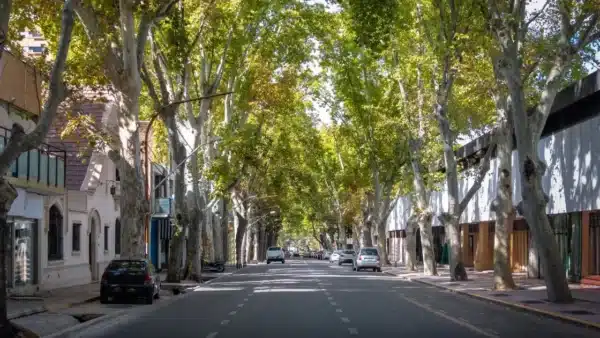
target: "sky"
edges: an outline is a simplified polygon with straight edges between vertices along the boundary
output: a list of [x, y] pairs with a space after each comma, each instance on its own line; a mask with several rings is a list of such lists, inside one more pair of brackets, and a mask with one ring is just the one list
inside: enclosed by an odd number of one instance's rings
[[[313, 102], [314, 110], [320, 121], [320, 124], [327, 125], [331, 125], [331, 119], [330, 114], [327, 108], [321, 106], [313, 100], [310, 100]], [[528, 5], [528, 13], [541, 9], [546, 1], [547, 0], [532, 0]], [[313, 62], [309, 67], [315, 73], [322, 71], [317, 62]], [[469, 142], [473, 137], [462, 137], [459, 141], [460, 144], [465, 144]], [[326, 4], [325, 0], [306, 0], [310, 3]], [[591, 66], [587, 68], [591, 72], [596, 69], [590, 65]], [[330, 8], [330, 10], [335, 11], [339, 10], [339, 8]], [[600, 59], [600, 50], [595, 58]]]

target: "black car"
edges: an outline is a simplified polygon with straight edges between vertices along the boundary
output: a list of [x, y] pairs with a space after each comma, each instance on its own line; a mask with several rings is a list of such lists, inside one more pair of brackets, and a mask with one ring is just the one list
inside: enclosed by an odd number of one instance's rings
[[144, 298], [146, 304], [152, 304], [154, 299], [158, 299], [160, 290], [160, 278], [149, 261], [145, 259], [117, 259], [111, 261], [103, 273], [101, 281], [100, 298], [101, 303], [108, 303], [109, 299], [124, 298]]

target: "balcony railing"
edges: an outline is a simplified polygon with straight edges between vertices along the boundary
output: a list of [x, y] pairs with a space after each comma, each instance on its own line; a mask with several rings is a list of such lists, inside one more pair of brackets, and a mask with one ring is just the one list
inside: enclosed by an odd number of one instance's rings
[[172, 206], [171, 199], [169, 198], [156, 198], [154, 204], [153, 214], [171, 214], [172, 210]]
[[[13, 177], [43, 186], [59, 188], [65, 188], [66, 165], [65, 167], [66, 151], [55, 146], [43, 143], [37, 148], [21, 154], [17, 160], [13, 162], [6, 176]], [[4, 127], [0, 126], [0, 152], [3, 151], [9, 140], [11, 134], [11, 130]]]

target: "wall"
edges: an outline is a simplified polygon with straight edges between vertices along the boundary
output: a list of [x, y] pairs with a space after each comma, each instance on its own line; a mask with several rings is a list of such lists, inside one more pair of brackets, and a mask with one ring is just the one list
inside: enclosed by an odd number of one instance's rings
[[[541, 140], [538, 150], [541, 159], [546, 162], [548, 167], [542, 180], [544, 191], [548, 194], [550, 199], [547, 208], [547, 214], [553, 214], [600, 209], [600, 184], [599, 180], [600, 160], [600, 144], [596, 136], [600, 131], [600, 115], [591, 119], [551, 135]], [[496, 219], [494, 213], [490, 211], [490, 206], [497, 193], [497, 178], [498, 167], [497, 162], [493, 158], [490, 169], [485, 178], [480, 189], [470, 202], [461, 218], [461, 223], [474, 223]], [[412, 208], [409, 197], [405, 196], [400, 199], [391, 213], [387, 225], [388, 231], [404, 229]], [[512, 153], [513, 183], [513, 202], [515, 206], [521, 201], [520, 176], [518, 172], [518, 154], [516, 150]], [[430, 197], [431, 206], [437, 216], [447, 207], [447, 198], [445, 186], [439, 191], [433, 191]], [[474, 181], [474, 175], [463, 177], [459, 180], [460, 197], [462, 198]], [[434, 217], [433, 226], [440, 226], [439, 221]]]
[[[115, 165], [106, 155], [94, 156], [90, 166], [97, 170], [96, 175], [97, 180], [90, 182], [79, 191], [68, 190], [66, 208], [63, 197], [49, 200], [46, 210], [46, 216], [51, 205], [55, 203], [68, 211], [68, 216], [64, 217], [63, 230], [63, 261], [47, 261], [47, 232], [43, 233], [42, 249], [43, 273], [42, 288], [47, 290], [62, 287], [85, 284], [92, 282], [92, 271], [90, 265], [90, 250], [93, 250], [93, 262], [99, 277], [107, 264], [115, 257], [115, 222], [119, 216], [119, 202], [110, 193], [111, 181], [115, 181]], [[80, 251], [73, 251], [72, 239], [73, 223], [81, 223], [80, 242]], [[91, 219], [97, 213], [99, 220], [96, 225], [96, 229], [92, 232]], [[108, 227], [108, 251], [104, 247], [104, 239], [105, 227]], [[90, 249], [88, 237], [91, 233], [94, 245]]]
[[34, 68], [26, 64], [15, 56], [8, 52], [4, 51], [0, 60], [0, 99], [7, 102], [10, 102], [21, 109], [32, 113], [36, 115], [40, 115], [40, 97], [42, 96], [41, 85], [42, 76], [35, 72]]

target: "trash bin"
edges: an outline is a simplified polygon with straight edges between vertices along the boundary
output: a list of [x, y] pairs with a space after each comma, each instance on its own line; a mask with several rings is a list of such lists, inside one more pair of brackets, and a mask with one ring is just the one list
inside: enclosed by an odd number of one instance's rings
[[449, 264], [449, 248], [448, 243], [444, 243], [442, 251], [441, 264]]

